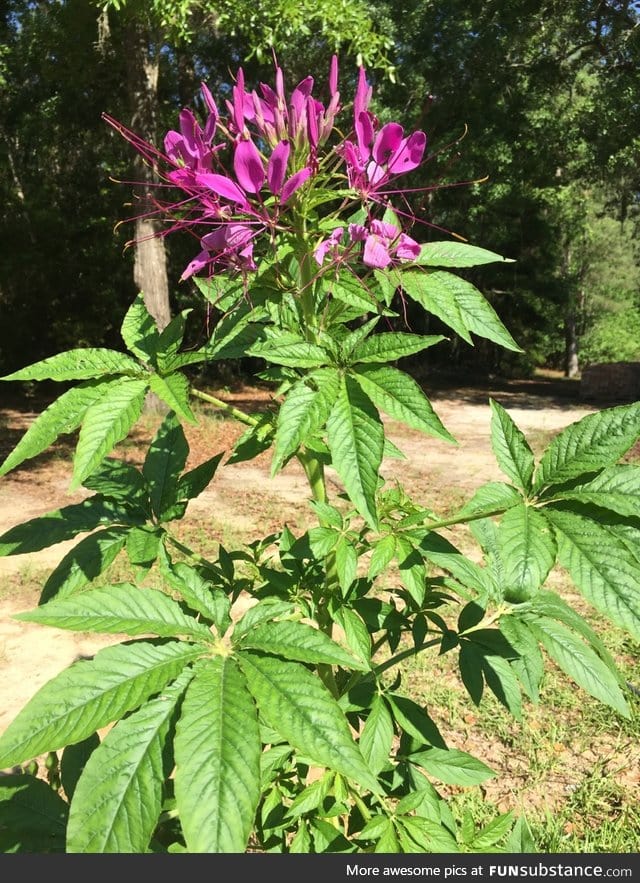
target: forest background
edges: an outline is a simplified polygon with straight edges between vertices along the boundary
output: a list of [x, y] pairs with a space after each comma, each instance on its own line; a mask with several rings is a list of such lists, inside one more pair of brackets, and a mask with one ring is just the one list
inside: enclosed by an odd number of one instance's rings
[[[483, 270], [481, 287], [524, 352], [512, 354], [485, 340], [472, 347], [455, 337], [414, 365], [415, 374], [450, 371], [527, 378], [538, 367], [554, 368], [573, 378], [589, 363], [640, 359], [640, 251], [638, 247], [640, 171], [640, 4], [631, 2], [498, 0], [407, 0], [274, 0], [247, 3], [201, 0], [5, 0], [0, 6], [0, 271], [0, 374], [74, 346], [122, 347], [119, 331], [122, 316], [140, 288], [161, 325], [176, 311], [192, 306], [189, 332], [195, 346], [210, 332], [209, 317], [193, 296], [192, 282], [177, 282], [194, 246], [189, 237], [147, 238], [155, 222], [142, 219], [117, 226], [117, 221], [136, 217], [136, 189], [126, 182], [152, 182], [150, 169], [134, 165], [131, 148], [100, 117], [106, 112], [157, 144], [185, 106], [197, 108], [200, 83], [205, 81], [217, 96], [232, 88], [231, 71], [242, 64], [248, 88], [271, 77], [274, 50], [290, 85], [314, 71], [326, 71], [331, 53], [339, 54], [342, 94], [352, 94], [359, 63], [364, 63], [375, 88], [377, 116], [427, 131], [429, 161], [413, 174], [417, 195], [412, 209], [423, 221], [411, 233], [421, 242], [453, 235], [516, 260]], [[408, 314], [400, 320], [417, 332], [440, 332], [436, 318]], [[251, 365], [216, 363], [215, 371], [241, 377]], [[129, 249], [124, 244], [140, 237], [146, 241]]]

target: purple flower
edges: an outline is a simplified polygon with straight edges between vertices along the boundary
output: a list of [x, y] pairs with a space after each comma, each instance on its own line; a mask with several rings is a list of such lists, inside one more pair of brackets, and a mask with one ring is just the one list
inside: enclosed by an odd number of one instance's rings
[[226, 268], [232, 268], [242, 270], [254, 270], [256, 266], [253, 257], [253, 239], [257, 231], [246, 225], [229, 223], [219, 227], [202, 237], [201, 242], [202, 251], [191, 261], [181, 276], [181, 282], [208, 266], [218, 264]]
[[383, 269], [393, 263], [416, 260], [420, 256], [421, 247], [415, 240], [403, 233], [395, 225], [381, 221], [373, 220], [368, 227], [363, 225], [351, 224], [349, 228], [349, 235], [353, 242], [364, 242], [363, 257], [363, 264], [378, 269]]
[[327, 254], [329, 251], [334, 259], [339, 256], [339, 245], [344, 233], [344, 227], [338, 227], [333, 230], [330, 237], [324, 240], [318, 245], [314, 251], [314, 258], [319, 265], [322, 265]]

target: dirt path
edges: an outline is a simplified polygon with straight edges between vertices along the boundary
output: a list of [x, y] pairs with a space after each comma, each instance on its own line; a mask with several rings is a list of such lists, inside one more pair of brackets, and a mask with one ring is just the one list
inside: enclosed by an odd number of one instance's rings
[[[407, 460], [386, 460], [382, 472], [387, 479], [397, 478], [418, 498], [437, 505], [439, 488], [456, 488], [466, 496], [483, 481], [502, 478], [491, 453], [489, 394], [499, 400], [526, 434], [540, 440], [596, 409], [565, 398], [544, 396], [520, 386], [517, 390], [485, 391], [466, 389], [432, 394], [435, 411], [460, 444], [456, 446], [389, 424], [390, 439], [405, 453]], [[0, 558], [0, 678], [2, 698], [0, 705], [0, 733], [41, 685], [76, 659], [118, 639], [107, 636], [85, 635], [18, 622], [11, 615], [37, 605], [38, 587], [78, 539], [32, 554]], [[266, 522], [269, 529], [277, 529], [284, 517], [295, 520], [297, 510], [303, 510], [308, 493], [305, 477], [295, 461], [273, 479], [269, 478], [269, 454], [249, 463], [221, 467], [212, 485], [191, 504], [185, 522], [205, 526], [213, 521], [231, 534], [251, 533]], [[68, 458], [44, 456], [0, 479], [0, 534], [19, 523], [88, 496], [85, 491], [68, 494], [69, 476]], [[233, 442], [240, 430], [220, 420], [205, 425], [209, 437], [195, 435], [191, 442], [191, 458], [197, 463]], [[35, 416], [35, 412], [4, 411], [4, 419], [12, 435], [10, 449]], [[338, 481], [330, 473], [329, 478], [338, 487]]]

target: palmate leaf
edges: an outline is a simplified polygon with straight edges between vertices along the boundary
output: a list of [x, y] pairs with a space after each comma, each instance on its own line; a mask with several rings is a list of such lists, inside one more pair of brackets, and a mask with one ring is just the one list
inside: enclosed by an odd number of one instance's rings
[[515, 484], [526, 492], [530, 490], [534, 468], [534, 455], [525, 437], [504, 408], [497, 401], [490, 399], [491, 415], [491, 435], [492, 447], [500, 468]]
[[150, 488], [151, 503], [155, 516], [161, 519], [165, 511], [175, 503], [176, 487], [181, 472], [185, 465], [189, 451], [189, 447], [183, 430], [174, 412], [170, 411], [160, 425], [147, 453], [143, 466], [142, 474]]
[[80, 486], [83, 482], [115, 446], [119, 442], [124, 438], [140, 416], [148, 386], [147, 381], [143, 379], [119, 379], [118, 383], [107, 391], [102, 397], [87, 409], [80, 432], [74, 459], [73, 478], [70, 486], [72, 490]]
[[287, 394], [278, 414], [271, 471], [272, 477], [306, 439], [319, 430], [326, 421], [339, 392], [339, 374], [333, 369], [328, 368], [313, 371], [293, 386]]
[[172, 373], [163, 377], [157, 374], [150, 375], [149, 380], [150, 390], [158, 396], [170, 409], [178, 414], [184, 420], [192, 424], [197, 424], [197, 420], [189, 404], [190, 385], [186, 376], [180, 373]]
[[501, 558], [504, 568], [503, 596], [507, 601], [525, 601], [542, 586], [555, 562], [556, 554], [556, 543], [551, 527], [542, 514], [530, 506], [521, 504], [508, 510], [501, 519], [498, 528], [498, 539], [501, 549]]
[[63, 853], [65, 849], [65, 835], [69, 805], [43, 780], [30, 775], [8, 774], [0, 776], [0, 850], [1, 854], [30, 853]]
[[276, 336], [272, 336], [251, 346], [247, 354], [253, 356], [263, 358], [269, 362], [280, 365], [297, 368], [312, 368], [327, 365], [330, 360], [327, 352], [321, 347], [306, 341], [302, 338], [288, 332], [281, 332]]
[[224, 452], [217, 454], [180, 476], [176, 488], [176, 502], [190, 501], [198, 496], [205, 490], [213, 478], [216, 472]]
[[490, 340], [509, 350], [518, 352], [522, 351], [504, 325], [493, 308], [477, 288], [467, 281], [453, 274], [443, 271], [426, 272], [409, 270], [402, 273], [402, 286], [410, 297], [418, 302], [428, 311], [436, 315], [454, 330], [468, 343], [473, 343], [469, 332]]
[[78, 661], [45, 684], [19, 713], [0, 737], [0, 770], [83, 739], [134, 709], [176, 677], [185, 666], [203, 653], [203, 646], [177, 641], [160, 644], [139, 641], [106, 648], [98, 652], [93, 659]]
[[455, 749], [428, 748], [430, 749], [410, 755], [411, 762], [423, 767], [428, 773], [440, 781], [447, 784], [465, 786], [477, 785], [491, 778], [495, 777], [496, 773], [484, 763], [466, 752]]
[[280, 655], [287, 659], [313, 663], [323, 663], [342, 666], [349, 669], [367, 670], [368, 666], [351, 654], [322, 632], [304, 623], [289, 621], [273, 621], [266, 623], [258, 624], [241, 638], [241, 647], [261, 650], [274, 655]]
[[560, 623], [543, 616], [527, 615], [526, 620], [528, 626], [560, 668], [589, 694], [615, 710], [625, 718], [630, 719], [630, 711], [620, 688], [618, 676], [603, 662], [598, 655], [570, 630]]
[[207, 626], [184, 614], [178, 604], [161, 591], [139, 588], [127, 582], [102, 588], [95, 588], [67, 598], [53, 600], [33, 610], [18, 614], [13, 617], [21, 621], [34, 622], [62, 629], [110, 634], [144, 635], [149, 633], [162, 637], [186, 636], [210, 643], [213, 639]]
[[237, 654], [238, 661], [247, 679], [248, 684], [261, 712], [268, 724], [296, 749], [315, 763], [333, 770], [356, 782], [369, 791], [380, 794], [380, 788], [351, 735], [348, 723], [339, 705], [317, 676], [300, 664], [248, 651]]
[[556, 534], [560, 564], [568, 571], [577, 587], [589, 602], [612, 621], [638, 639], [640, 638], [640, 574], [637, 560], [622, 539], [597, 522], [597, 512], [593, 519], [569, 510], [549, 506], [545, 508], [545, 517], [553, 524]]
[[421, 335], [404, 333], [384, 332], [369, 336], [355, 347], [351, 353], [350, 358], [353, 364], [358, 363], [383, 363], [407, 357], [422, 351], [446, 339], [443, 335]]
[[122, 523], [127, 524], [143, 523], [144, 519], [133, 514], [123, 507], [108, 500], [99, 495], [95, 495], [85, 500], [45, 514], [13, 527], [0, 536], [0, 557], [10, 555], [29, 554], [70, 539], [81, 533], [91, 531], [102, 524]]
[[359, 743], [360, 749], [370, 769], [377, 774], [381, 771], [388, 761], [394, 735], [393, 721], [386, 703], [381, 695], [377, 694], [374, 698], [371, 709], [361, 733]]
[[129, 351], [145, 362], [154, 362], [159, 334], [156, 323], [146, 308], [143, 295], [138, 294], [129, 308], [121, 326], [121, 335]]
[[408, 426], [449, 442], [456, 443], [454, 438], [443, 425], [418, 383], [407, 374], [391, 366], [357, 366], [352, 376], [375, 405], [391, 417], [401, 421]]
[[640, 401], [608, 409], [591, 414], [572, 424], [553, 440], [541, 458], [534, 482], [534, 490], [539, 491], [544, 488], [561, 484], [589, 472], [597, 472], [613, 464], [628, 451], [640, 436]]
[[193, 853], [244, 853], [252, 829], [260, 795], [260, 767], [261, 743], [256, 709], [242, 673], [232, 657], [215, 657], [198, 666], [196, 674], [187, 691], [176, 728], [175, 745], [175, 791], [178, 811], [188, 850]]
[[78, 348], [73, 350], [59, 353], [15, 372], [0, 379], [20, 381], [32, 380], [37, 381], [48, 379], [56, 381], [83, 380], [102, 377], [116, 374], [139, 378], [144, 372], [138, 361], [123, 353], [105, 348]]
[[224, 635], [231, 623], [229, 612], [231, 603], [230, 599], [221, 589], [216, 587], [206, 579], [193, 567], [183, 562], [172, 562], [164, 549], [161, 548], [159, 558], [161, 573], [173, 589], [178, 592], [190, 608], [214, 623], [219, 635]]
[[99, 467], [83, 481], [83, 486], [88, 489], [93, 490], [105, 496], [128, 504], [132, 507], [143, 507], [150, 516], [149, 501], [149, 489], [140, 471], [134, 466], [119, 459], [106, 457], [102, 462]]
[[66, 554], [44, 584], [39, 603], [43, 604], [54, 597], [65, 598], [81, 590], [110, 566], [126, 543], [131, 528], [114, 526], [89, 535], [78, 542], [71, 551]]
[[146, 853], [161, 811], [165, 773], [163, 758], [164, 746], [176, 707], [194, 673], [187, 668], [162, 694], [116, 724], [90, 756], [77, 784], [71, 805], [67, 833], [67, 854]]
[[332, 464], [341, 479], [352, 502], [371, 527], [377, 530], [376, 493], [378, 485], [379, 471], [384, 449], [384, 430], [376, 409], [353, 377], [345, 376], [340, 391], [327, 420], [328, 442], [332, 458]]
[[448, 267], [458, 268], [471, 267], [495, 262], [512, 263], [513, 260], [479, 247], [460, 242], [448, 241], [439, 241], [422, 244], [420, 255], [415, 263], [425, 266]]
[[554, 499], [574, 500], [578, 502], [607, 509], [625, 517], [640, 518], [640, 468], [635, 465], [613, 465], [603, 470], [590, 481], [574, 485], [570, 489], [562, 490], [555, 490]]
[[120, 379], [99, 382], [90, 380], [67, 391], [60, 396], [43, 411], [38, 416], [0, 467], [0, 477], [26, 460], [37, 456], [53, 443], [59, 436], [73, 432], [81, 423], [88, 408], [113, 389], [119, 385]]

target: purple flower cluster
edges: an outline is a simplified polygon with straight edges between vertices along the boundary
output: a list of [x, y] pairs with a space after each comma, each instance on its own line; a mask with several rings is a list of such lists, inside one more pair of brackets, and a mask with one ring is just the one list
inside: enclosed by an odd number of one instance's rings
[[[230, 268], [244, 272], [256, 269], [254, 247], [261, 233], [267, 231], [272, 239], [278, 231], [292, 228], [285, 214], [302, 210], [295, 197], [302, 195], [308, 182], [324, 174], [319, 187], [340, 186], [340, 176], [328, 182], [318, 155], [335, 130], [335, 119], [341, 109], [336, 56], [332, 58], [328, 80], [329, 98], [326, 106], [313, 96], [314, 79], [310, 76], [301, 81], [287, 98], [282, 70], [276, 65], [275, 88], [261, 83], [258, 90], [246, 91], [243, 70], [239, 68], [230, 98], [225, 101], [227, 116], [223, 119], [208, 87], [203, 83], [201, 93], [207, 115], [202, 126], [190, 109], [180, 112], [178, 130], [169, 130], [164, 139], [164, 154], [106, 115], [105, 119], [126, 137], [160, 172], [164, 187], [178, 188], [184, 196], [170, 206], [155, 200], [153, 215], [170, 218], [173, 222], [161, 235], [185, 228], [199, 237], [200, 251], [184, 270], [182, 280], [204, 270], [210, 274]], [[413, 261], [419, 256], [421, 246], [395, 225], [375, 218], [376, 205], [386, 205], [390, 191], [384, 189], [392, 179], [421, 165], [427, 138], [421, 130], [405, 137], [402, 126], [392, 122], [381, 126], [369, 108], [373, 92], [361, 67], [353, 107], [353, 135], [336, 146], [334, 155], [342, 161], [353, 197], [365, 207], [366, 217], [362, 224], [349, 224], [347, 234], [340, 226], [314, 249], [315, 262], [321, 267], [329, 256], [333, 262], [358, 255], [366, 267], [383, 268], [394, 262]]]

